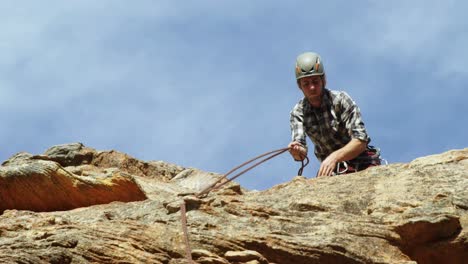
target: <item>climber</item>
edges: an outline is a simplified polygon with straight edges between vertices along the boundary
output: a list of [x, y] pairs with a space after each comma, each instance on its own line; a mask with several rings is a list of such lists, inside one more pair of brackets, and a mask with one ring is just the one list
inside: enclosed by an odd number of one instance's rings
[[317, 176], [329, 176], [363, 170], [371, 166], [380, 165], [380, 150], [368, 144], [371, 140], [366, 131], [359, 108], [350, 96], [346, 92], [327, 90], [326, 85], [326, 76], [323, 62], [319, 54], [311, 52], [307, 52], [297, 56], [295, 71], [297, 83], [304, 96], [294, 107], [290, 114], [290, 124], [292, 136], [292, 142], [288, 145], [290, 154], [297, 161], [302, 161], [307, 155], [308, 150], [306, 140], [306, 134], [315, 145], [314, 153], [321, 163]]

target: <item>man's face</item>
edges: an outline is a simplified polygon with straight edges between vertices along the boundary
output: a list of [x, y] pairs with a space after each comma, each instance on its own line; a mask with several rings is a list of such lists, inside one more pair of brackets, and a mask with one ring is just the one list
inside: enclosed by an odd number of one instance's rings
[[299, 81], [299, 85], [304, 94], [304, 96], [310, 100], [319, 100], [321, 97], [322, 92], [323, 88], [323, 81], [321, 76], [308, 76], [310, 77], [305, 77], [300, 79]]

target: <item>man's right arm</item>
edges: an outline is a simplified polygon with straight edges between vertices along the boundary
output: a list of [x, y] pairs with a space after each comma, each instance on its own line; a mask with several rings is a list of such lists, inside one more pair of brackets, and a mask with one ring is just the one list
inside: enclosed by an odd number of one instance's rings
[[306, 157], [307, 153], [306, 137], [304, 128], [303, 119], [303, 113], [301, 103], [300, 101], [293, 109], [290, 114], [290, 125], [292, 138], [292, 142], [288, 145], [289, 151], [293, 158], [297, 161], [302, 161]]

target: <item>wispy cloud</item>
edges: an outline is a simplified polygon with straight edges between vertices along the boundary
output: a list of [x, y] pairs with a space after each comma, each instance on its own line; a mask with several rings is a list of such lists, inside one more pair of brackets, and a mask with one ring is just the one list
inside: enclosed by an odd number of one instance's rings
[[[289, 140], [289, 110], [302, 95], [295, 85], [293, 70], [295, 56], [308, 49], [320, 52], [324, 58], [331, 89], [347, 90], [360, 105], [372, 138], [382, 149], [389, 160], [402, 161], [450, 147], [468, 145], [464, 136], [450, 131], [463, 131], [467, 126], [458, 120], [454, 106], [465, 111], [466, 63], [463, 47], [468, 46], [468, 39], [465, 35], [464, 3], [456, 1], [426, 3], [421, 1], [383, 3], [379, 1], [353, 2], [340, 1], [328, 2], [293, 1], [273, 4], [266, 1], [207, 1], [186, 1], [183, 5], [169, 1], [75, 1], [71, 2], [55, 1], [39, 2], [29, 1], [25, 4], [1, 4], [0, 13], [0, 118], [2, 125], [0, 136], [1, 158], [5, 159], [18, 151], [41, 152], [52, 145], [78, 141], [99, 149], [116, 149], [146, 160], [159, 159], [218, 172], [224, 172], [247, 159], [272, 149], [286, 146]], [[286, 156], [255, 170], [254, 176], [239, 180], [248, 187], [261, 189], [286, 180], [296, 173], [298, 164]], [[305, 175], [313, 176], [318, 165], [314, 160]], [[433, 140], [445, 132], [446, 137], [440, 142]]]
[[461, 33], [466, 28], [465, 11], [468, 6], [465, 2], [449, 0], [444, 2], [436, 1], [392, 1], [392, 3], [372, 1], [359, 12], [345, 18], [352, 19], [353, 26], [349, 26], [338, 23], [334, 25], [334, 37], [339, 41], [344, 41], [351, 44], [350, 48], [357, 49], [362, 55], [379, 60], [386, 58], [394, 63], [395, 67], [406, 67], [414, 71], [431, 71], [442, 78], [448, 77], [453, 73], [467, 73], [466, 61], [463, 57], [463, 48], [468, 42], [466, 35]]

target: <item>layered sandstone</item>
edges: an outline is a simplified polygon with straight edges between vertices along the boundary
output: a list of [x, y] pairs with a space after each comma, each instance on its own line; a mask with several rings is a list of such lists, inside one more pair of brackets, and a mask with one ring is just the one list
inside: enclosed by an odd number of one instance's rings
[[407, 164], [391, 164], [344, 176], [313, 179], [298, 177], [264, 191], [248, 191], [233, 183], [201, 200], [192, 196], [220, 177], [220, 175], [158, 161], [140, 161], [118, 151], [97, 151], [77, 143], [52, 147], [41, 155], [21, 153], [4, 162], [0, 170], [0, 263], [186, 263], [184, 238], [181, 226], [180, 201], [187, 200], [187, 224], [192, 256], [197, 263], [455, 263], [466, 263], [468, 256], [468, 149], [450, 151], [445, 153], [417, 159]]

